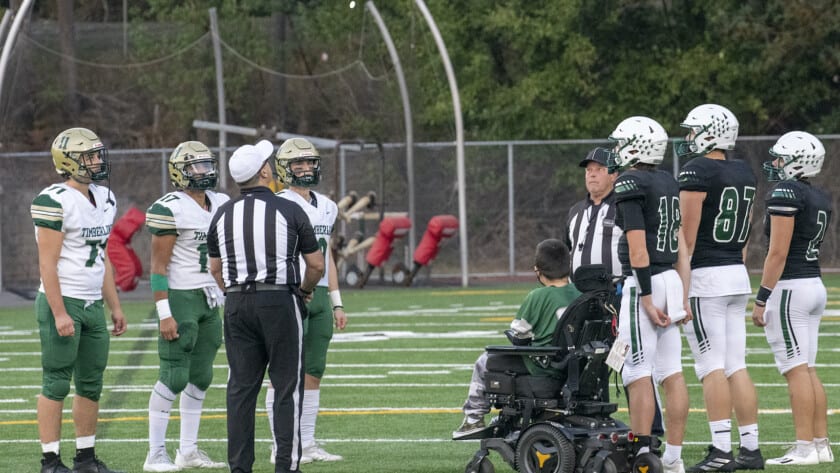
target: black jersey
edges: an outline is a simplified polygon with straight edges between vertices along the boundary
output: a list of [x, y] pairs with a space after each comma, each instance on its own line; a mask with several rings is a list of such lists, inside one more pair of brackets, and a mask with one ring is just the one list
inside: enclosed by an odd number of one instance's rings
[[628, 245], [626, 239], [626, 232], [632, 230], [644, 230], [646, 234], [646, 246], [650, 261], [651, 271], [655, 274], [671, 267], [677, 261], [678, 245], [677, 233], [680, 226], [679, 197], [679, 187], [672, 175], [662, 170], [641, 170], [633, 169], [624, 173], [616, 180], [614, 188], [617, 207], [617, 224], [625, 233], [620, 239], [618, 251], [623, 273], [627, 276], [631, 274]]
[[695, 268], [736, 264], [743, 264], [742, 250], [748, 239], [750, 232], [750, 213], [754, 202], [756, 190], [756, 178], [750, 166], [742, 160], [717, 160], [698, 156], [682, 166], [679, 176], [680, 191], [706, 192], [706, 196], [702, 205], [702, 211], [693, 254], [691, 261], [691, 269]]
[[765, 220], [765, 236], [770, 237], [770, 215], [794, 216], [794, 229], [784, 269], [780, 279], [791, 279], [817, 277], [821, 276], [819, 262], [820, 246], [829, 224], [832, 212], [830, 198], [825, 192], [812, 186], [806, 181], [791, 180], [779, 182], [767, 195], [767, 216]]

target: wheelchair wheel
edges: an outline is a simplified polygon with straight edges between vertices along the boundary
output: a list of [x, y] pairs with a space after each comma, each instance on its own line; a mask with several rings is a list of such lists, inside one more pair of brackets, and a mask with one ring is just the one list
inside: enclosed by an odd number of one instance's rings
[[526, 430], [520, 438], [516, 450], [516, 464], [520, 473], [572, 473], [576, 463], [576, 457], [573, 445], [563, 435], [558, 429], [548, 424], [537, 424]]
[[474, 461], [468, 464], [465, 470], [465, 473], [495, 473], [495, 468], [491, 461], [485, 456], [478, 465], [474, 465]]
[[664, 469], [660, 458], [653, 453], [649, 452], [636, 456], [636, 457], [633, 463], [632, 473], [663, 473]]

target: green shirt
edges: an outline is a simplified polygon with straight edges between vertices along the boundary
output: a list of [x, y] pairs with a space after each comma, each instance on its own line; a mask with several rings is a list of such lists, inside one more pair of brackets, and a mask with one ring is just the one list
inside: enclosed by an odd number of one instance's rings
[[[531, 324], [534, 336], [530, 346], [545, 346], [550, 344], [558, 322], [566, 307], [581, 294], [572, 283], [562, 287], [546, 286], [532, 290], [526, 297], [514, 318], [523, 320]], [[527, 356], [524, 361], [527, 368], [532, 375], [538, 375], [551, 376], [555, 374], [553, 370], [541, 368]]]

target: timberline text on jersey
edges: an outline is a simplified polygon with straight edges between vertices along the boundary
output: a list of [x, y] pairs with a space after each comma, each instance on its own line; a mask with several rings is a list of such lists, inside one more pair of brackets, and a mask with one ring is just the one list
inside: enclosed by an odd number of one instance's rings
[[83, 238], [100, 237], [109, 235], [111, 231], [112, 225], [106, 225], [108, 226], [90, 227], [85, 227], [81, 229], [81, 234]]

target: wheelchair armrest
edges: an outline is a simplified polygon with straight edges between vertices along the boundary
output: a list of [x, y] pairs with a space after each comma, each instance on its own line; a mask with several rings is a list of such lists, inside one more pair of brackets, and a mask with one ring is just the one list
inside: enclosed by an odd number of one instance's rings
[[538, 347], [530, 346], [519, 346], [506, 345], [502, 346], [486, 346], [485, 350], [489, 354], [500, 354], [526, 356], [553, 356], [566, 348], [553, 346], [542, 346]]

